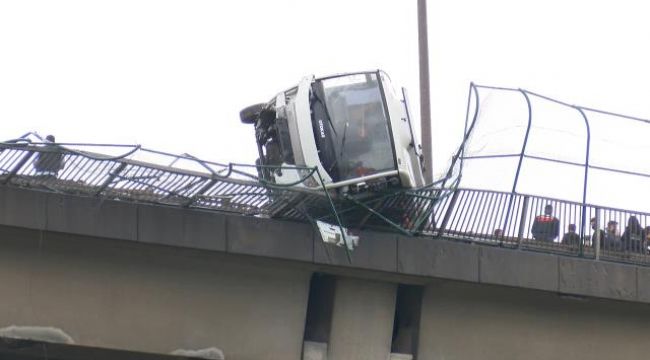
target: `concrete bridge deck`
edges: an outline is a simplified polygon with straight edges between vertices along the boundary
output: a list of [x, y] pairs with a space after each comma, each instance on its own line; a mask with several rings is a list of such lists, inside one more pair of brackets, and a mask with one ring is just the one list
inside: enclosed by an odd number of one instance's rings
[[426, 237], [411, 237], [390, 233], [366, 232], [362, 234], [360, 246], [351, 253], [351, 262], [346, 258], [345, 249], [324, 244], [313, 227], [307, 224], [241, 216], [233, 216], [212, 212], [55, 194], [21, 189], [0, 188], [0, 225], [19, 227], [56, 233], [80, 235], [146, 244], [153, 244], [242, 255], [249, 255], [345, 268], [380, 272], [382, 276], [402, 275], [465, 281], [475, 283], [511, 286], [581, 296], [587, 296], [646, 303], [650, 303], [650, 267], [518, 250]]
[[[438, 239], [409, 237], [385, 233], [364, 232], [349, 264], [343, 249], [324, 244], [309, 225], [177, 208], [123, 202], [0, 187], [0, 282], [4, 288], [0, 310], [0, 327], [14, 324], [52, 326], [65, 330], [79, 345], [166, 354], [178, 348], [220, 347], [229, 359], [301, 359], [305, 341], [327, 344], [327, 359], [386, 359], [391, 353], [408, 352], [420, 359], [502, 359], [537, 358], [646, 359], [645, 343], [650, 329], [650, 268], [549, 254], [529, 252]], [[334, 291], [322, 291], [332, 298], [319, 316], [313, 315], [313, 291], [314, 273], [335, 278]], [[312, 320], [321, 331], [312, 339], [304, 335]], [[406, 285], [422, 290], [412, 305]]]

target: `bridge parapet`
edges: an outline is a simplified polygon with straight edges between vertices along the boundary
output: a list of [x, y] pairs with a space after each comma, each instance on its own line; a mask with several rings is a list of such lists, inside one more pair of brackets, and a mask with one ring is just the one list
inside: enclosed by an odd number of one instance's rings
[[444, 236], [438, 238], [405, 236], [391, 233], [363, 232], [361, 241], [348, 260], [345, 249], [324, 243], [309, 224], [252, 217], [233, 216], [204, 211], [49, 193], [41, 191], [0, 187], [0, 225], [32, 229], [44, 232], [81, 235], [88, 237], [153, 245], [159, 245], [237, 255], [248, 255], [302, 263], [336, 272], [370, 271], [375, 276], [390, 278], [395, 276], [408, 278], [410, 282], [423, 283], [434, 278], [541, 290], [564, 294], [650, 303], [650, 269], [640, 265], [600, 261], [557, 254], [512, 249]]

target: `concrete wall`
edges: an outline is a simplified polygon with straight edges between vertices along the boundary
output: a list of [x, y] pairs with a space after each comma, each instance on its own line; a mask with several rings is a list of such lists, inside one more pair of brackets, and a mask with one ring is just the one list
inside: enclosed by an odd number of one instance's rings
[[204, 254], [180, 249], [40, 231], [0, 227], [0, 327], [12, 325], [34, 325], [60, 327], [79, 344], [128, 350], [168, 353], [177, 348], [194, 349], [215, 346], [223, 350], [227, 359], [300, 359], [309, 284], [311, 272], [300, 268], [261, 264], [215, 253]]
[[650, 306], [645, 304], [560, 296], [549, 292], [462, 283], [436, 282], [426, 287], [422, 307], [418, 360], [454, 360], [565, 359], [609, 360], [614, 359], [648, 359], [648, 344], [650, 333]]
[[501, 285], [629, 301], [650, 303], [650, 267], [603, 262], [556, 255], [497, 248], [424, 237], [409, 237], [388, 233], [362, 232], [360, 246], [353, 251], [349, 261], [345, 249], [323, 243], [312, 227], [308, 224], [240, 216], [230, 216], [215, 212], [125, 202], [58, 194], [0, 186], [0, 225], [130, 241], [137, 243], [172, 246], [241, 255], [251, 255], [313, 264], [319, 266], [335, 267], [342, 272], [366, 271], [378, 273], [382, 280], [390, 274], [405, 277], [411, 276], [457, 280], [486, 284]]
[[347, 274], [360, 271], [373, 272], [384, 280], [391, 276], [440, 278], [485, 284], [502, 285], [628, 301], [650, 303], [650, 271], [648, 267], [605, 262], [548, 254], [498, 248], [425, 237], [407, 237], [389, 233], [362, 232], [360, 246], [352, 252], [349, 261], [345, 249], [323, 243], [312, 227], [308, 224], [240, 216], [229, 216], [216, 212], [114, 201], [94, 198], [73, 196], [0, 186], [0, 225], [129, 241], [144, 244], [164, 245], [241, 255], [251, 255], [313, 264]]
[[[417, 359], [423, 360], [510, 359], [646, 359], [650, 328], [650, 268], [430, 239], [365, 232], [349, 263], [344, 249], [324, 245], [309, 225], [183, 209], [91, 199], [0, 187], [0, 328], [11, 324], [53, 326], [63, 329], [82, 345], [164, 353], [180, 348], [220, 347], [229, 359], [300, 359], [311, 273], [317, 271], [338, 275], [328, 348], [330, 359], [386, 359], [390, 351], [396, 283], [426, 284], [421, 312]], [[557, 294], [579, 295], [571, 298]]]
[[336, 282], [336, 288], [328, 353], [328, 360], [365, 360], [388, 359], [390, 355], [392, 334], [395, 310], [395, 304], [397, 285], [390, 283], [339, 277]]

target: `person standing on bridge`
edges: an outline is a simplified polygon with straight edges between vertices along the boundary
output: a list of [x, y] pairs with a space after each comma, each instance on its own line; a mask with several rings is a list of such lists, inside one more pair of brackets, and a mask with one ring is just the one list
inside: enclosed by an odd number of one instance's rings
[[559, 220], [553, 216], [553, 209], [552, 205], [548, 204], [545, 207], [543, 215], [539, 215], [535, 217], [532, 227], [531, 232], [535, 240], [546, 242], [553, 242], [559, 235]]
[[46, 178], [56, 178], [60, 170], [64, 168], [65, 164], [61, 147], [55, 144], [55, 137], [52, 135], [46, 135], [45, 144], [42, 150], [36, 156], [33, 166], [37, 175]]
[[597, 219], [596, 217], [592, 217], [590, 220], [591, 229], [593, 230], [593, 233], [591, 237], [591, 246], [595, 248], [596, 244], [600, 244], [600, 248], [603, 249], [604, 247], [605, 231], [601, 229], [598, 228]]
[[604, 239], [603, 246], [605, 250], [614, 251], [623, 251], [623, 245], [620, 234], [618, 230], [618, 222], [614, 220], [608, 221]]
[[573, 248], [573, 247], [577, 247], [580, 243], [580, 237], [576, 232], [576, 225], [574, 224], [569, 224], [568, 226], [568, 230], [564, 235], [562, 239], [562, 244], [569, 245]]
[[642, 250], [646, 235], [644, 230], [636, 216], [630, 216], [628, 223], [622, 236], [622, 243], [625, 250], [628, 251], [643, 254]]

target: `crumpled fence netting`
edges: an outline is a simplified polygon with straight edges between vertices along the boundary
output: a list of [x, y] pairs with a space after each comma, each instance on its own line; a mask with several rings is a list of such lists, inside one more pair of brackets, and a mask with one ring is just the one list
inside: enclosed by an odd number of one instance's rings
[[[337, 225], [341, 233], [345, 234], [341, 214], [345, 213], [350, 226], [358, 226], [366, 221], [359, 214], [373, 213], [387, 224], [407, 233], [430, 226], [429, 216], [440, 191], [430, 186], [414, 190], [415, 194], [378, 194], [371, 206], [399, 207], [403, 212], [414, 219], [405, 230], [400, 218], [391, 220], [371, 208], [358, 199], [349, 199], [343, 195], [337, 197], [329, 191], [318, 169], [301, 166], [262, 166], [243, 164], [222, 164], [201, 160], [189, 154], [176, 155], [142, 148], [138, 145], [66, 143], [49, 143], [37, 133], [29, 133], [19, 138], [0, 143], [0, 185], [9, 185], [77, 195], [101, 197], [110, 199], [143, 202], [230, 212], [239, 214], [313, 222], [323, 220]], [[282, 175], [291, 180], [287, 183], [277, 184], [270, 182], [271, 174]], [[344, 244], [348, 241], [344, 235]]]
[[[221, 163], [203, 160], [187, 153], [179, 155], [145, 148], [139, 145], [123, 144], [66, 143], [57, 143], [66, 153], [64, 160], [66, 172], [78, 171], [79, 180], [90, 181], [80, 174], [91, 176], [103, 171], [107, 173], [115, 169], [111, 167], [101, 168], [91, 161], [117, 161], [111, 165], [123, 160], [166, 168], [194, 172], [200, 174], [233, 179], [253, 181], [261, 181], [259, 177], [258, 166], [249, 164]], [[48, 143], [41, 135], [35, 132], [29, 132], [18, 138], [2, 141], [3, 159], [7, 166], [13, 165], [10, 158], [12, 154], [21, 155], [27, 145], [42, 148]], [[310, 168], [295, 166], [284, 166], [283, 169], [296, 172], [295, 178], [297, 182], [305, 181], [309, 178], [317, 180]], [[151, 169], [151, 174], [142, 173], [130, 174], [142, 178], [155, 177], [155, 169]], [[20, 173], [28, 173], [33, 170], [33, 162], [28, 162], [24, 168], [20, 169]], [[67, 161], [73, 155], [79, 155], [88, 161]], [[10, 172], [10, 168], [2, 167], [3, 172]]]
[[472, 84], [469, 92], [465, 136], [450, 174], [462, 175], [460, 187], [527, 194], [608, 207], [650, 212], [650, 192], [644, 191], [650, 184], [650, 124], [649, 120], [571, 104], [529, 91], [520, 89], [491, 87]]
[[[300, 213], [285, 206], [297, 197], [306, 201], [310, 200], [314, 191], [296, 189], [293, 185], [303, 183], [316, 190], [322, 186], [322, 180], [315, 169], [295, 166], [287, 167], [264, 167], [246, 164], [222, 164], [199, 159], [189, 154], [177, 155], [143, 148], [138, 145], [68, 143], [50, 144], [37, 133], [28, 133], [18, 138], [0, 142], [0, 184], [11, 184], [15, 186], [44, 188], [57, 192], [97, 196], [102, 195], [109, 198], [150, 202], [227, 211], [252, 215], [303, 218]], [[270, 184], [260, 178], [260, 171], [280, 171], [293, 174], [294, 182], [289, 184]]]

